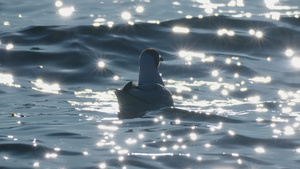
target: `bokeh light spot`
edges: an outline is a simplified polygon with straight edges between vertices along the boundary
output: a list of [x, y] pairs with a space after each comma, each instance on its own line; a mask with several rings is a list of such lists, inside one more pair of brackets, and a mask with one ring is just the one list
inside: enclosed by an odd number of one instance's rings
[[11, 43], [9, 43], [8, 45], [7, 43], [6, 50], [10, 50], [14, 48], [14, 45]]
[[294, 55], [294, 51], [292, 49], [288, 49], [285, 51], [285, 55], [288, 57], [290, 57]]
[[63, 2], [59, 0], [57, 0], [55, 3], [56, 8], [57, 7], [61, 7], [63, 4]]
[[294, 57], [294, 59], [293, 57], [291, 61], [293, 66], [297, 68], [300, 68], [300, 57]]
[[143, 13], [144, 11], [144, 7], [143, 6], [139, 6], [136, 8], [136, 12], [139, 13]]
[[62, 16], [67, 17], [71, 15], [72, 15], [72, 14], [75, 10], [76, 9], [72, 6], [73, 7], [69, 7], [61, 8], [59, 10], [59, 14]]
[[100, 62], [99, 60], [98, 65], [100, 68], [104, 68], [105, 66], [105, 62], [101, 61]]
[[125, 11], [121, 14], [121, 16], [122, 18], [126, 20], [132, 19], [131, 18], [131, 14], [129, 12]]

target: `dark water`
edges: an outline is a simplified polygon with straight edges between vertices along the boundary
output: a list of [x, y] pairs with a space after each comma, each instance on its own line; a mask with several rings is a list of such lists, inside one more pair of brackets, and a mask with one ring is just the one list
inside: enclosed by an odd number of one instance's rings
[[[271, 5], [265, 2], [245, 1], [108, 1], [97, 2], [89, 0], [85, 2], [65, 1], [61, 7], [54, 2], [12, 1], [0, 3], [0, 42], [0, 164], [0, 168], [189, 168], [298, 168], [300, 164], [300, 59], [299, 52], [300, 38], [299, 1], [272, 1]], [[142, 50], [150, 47], [159, 50], [164, 60], [159, 69], [166, 85], [173, 94], [176, 107], [152, 111], [141, 118], [121, 120], [117, 119], [118, 105], [113, 90], [120, 87], [129, 81], [137, 81], [138, 57]], [[122, 11], [128, 11], [132, 16], [126, 20], [126, 14], [122, 16]], [[60, 12], [65, 6], [71, 16], [65, 16], [68, 12]], [[144, 11], [137, 10], [139, 5], [143, 6]]]

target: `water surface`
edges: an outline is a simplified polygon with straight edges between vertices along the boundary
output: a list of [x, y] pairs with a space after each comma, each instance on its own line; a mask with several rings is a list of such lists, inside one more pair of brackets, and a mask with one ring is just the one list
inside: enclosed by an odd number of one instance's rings
[[[298, 49], [300, 37], [299, 2], [295, 0], [284, 0], [247, 1], [237, 0], [225, 1], [193, 0], [171, 1], [138, 0], [126, 1], [66, 1], [36, 2], [32, 0], [21, 2], [14, 0], [0, 3], [0, 98], [0, 168], [243, 168], [298, 168], [300, 159], [300, 142], [299, 138], [300, 120], [300, 76], [300, 58]], [[175, 107], [151, 111], [141, 118], [121, 120], [117, 118], [118, 106], [113, 90], [121, 87], [129, 81], [137, 81], [138, 57], [142, 50], [150, 47], [159, 50], [165, 61], [158, 67], [166, 84], [173, 94]]]

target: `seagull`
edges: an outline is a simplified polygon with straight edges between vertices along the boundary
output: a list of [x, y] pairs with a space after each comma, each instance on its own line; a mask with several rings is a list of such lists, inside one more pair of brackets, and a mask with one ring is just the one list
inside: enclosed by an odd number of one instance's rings
[[139, 83], [135, 84], [131, 81], [124, 85], [123, 89], [118, 89], [114, 91], [117, 97], [119, 106], [119, 110], [118, 117], [121, 119], [133, 118], [140, 117], [146, 114], [147, 111], [154, 110], [166, 107], [173, 107], [174, 105], [171, 92], [166, 88], [162, 79], [158, 71], [159, 64], [163, 59], [157, 50], [150, 48], [151, 49], [146, 49], [140, 54], [139, 59], [139, 71], [138, 82]]

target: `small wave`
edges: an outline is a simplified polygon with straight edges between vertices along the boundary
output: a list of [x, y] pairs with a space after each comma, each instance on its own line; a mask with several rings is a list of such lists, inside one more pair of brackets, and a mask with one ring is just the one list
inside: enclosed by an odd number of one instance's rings
[[[166, 77], [171, 77], [175, 75], [179, 77], [186, 76], [187, 73], [194, 77], [205, 77], [209, 76], [211, 67], [217, 67], [229, 73], [237, 71], [242, 75], [249, 77], [259, 74], [255, 69], [245, 65], [238, 66], [234, 65], [227, 65], [217, 60], [213, 63], [208, 63], [200, 67], [195, 64], [185, 68], [182, 64], [178, 65], [178, 56], [174, 56], [180, 50], [184, 49], [190, 51], [201, 51], [208, 54], [215, 53], [223, 54], [214, 56], [220, 58], [237, 55], [241, 57], [248, 57], [247, 60], [255, 59], [259, 60], [266, 56], [279, 57], [286, 46], [294, 46], [299, 43], [300, 35], [299, 31], [288, 25], [283, 26], [279, 24], [263, 21], [245, 20], [221, 16], [217, 17], [213, 16], [200, 19], [196, 18], [190, 19], [180, 19], [163, 22], [159, 24], [137, 23], [131, 26], [125, 25], [117, 25], [111, 28], [104, 26], [97, 27], [89, 26], [78, 26], [74, 27], [62, 26], [35, 26], [13, 33], [0, 33], [0, 39], [3, 45], [0, 49], [0, 61], [2, 70], [12, 73], [17, 76], [23, 76], [31, 78], [38, 77], [47, 78], [51, 81], [60, 81], [63, 83], [86, 83], [103, 82], [102, 79], [112, 78], [115, 74], [128, 77], [125, 73], [136, 72], [137, 68], [139, 53], [145, 48], [150, 47], [160, 49], [166, 60], [175, 64], [165, 64], [162, 68]], [[175, 33], [171, 30], [174, 25], [184, 26], [190, 29], [190, 33], [184, 35]], [[235, 35], [231, 37], [227, 36], [218, 37], [217, 31], [223, 28], [234, 31]], [[248, 34], [251, 28], [263, 31], [264, 35], [263, 39], [258, 39]], [[98, 60], [103, 60], [108, 63], [104, 68], [100, 70], [97, 65]], [[3, 48], [4, 44], [13, 43], [15, 47], [9, 51]], [[291, 24], [297, 20], [284, 18], [282, 22]], [[39, 69], [40, 65], [44, 68]]]
[[[39, 145], [40, 146], [35, 146], [27, 144], [23, 144], [19, 143], [18, 144], [12, 143], [8, 144], [0, 144], [0, 152], [4, 153], [8, 153], [14, 156], [22, 156], [22, 158], [33, 159], [31, 158], [41, 159], [45, 157], [45, 152], [53, 152], [56, 150]], [[72, 156], [78, 155], [82, 155], [82, 153], [68, 151], [64, 151], [62, 150], [56, 153], [59, 153], [57, 154]]]
[[271, 139], [255, 138], [242, 135], [234, 135], [234, 137], [226, 135], [222, 138], [219, 139], [218, 142], [214, 143], [214, 145], [218, 145], [219, 147], [228, 148], [236, 148], [240, 146], [246, 146], [244, 147], [252, 146], [254, 147], [258, 145], [264, 146], [266, 147], [291, 149], [295, 149], [300, 145], [296, 143], [294, 143], [290, 140], [282, 139]]
[[174, 120], [179, 119], [183, 121], [194, 122], [199, 122], [203, 121], [208, 122], [213, 122], [217, 123], [221, 122], [230, 123], [240, 123], [244, 122], [239, 120], [213, 114], [209, 114], [198, 112], [190, 111], [174, 108], [164, 108], [166, 109], [162, 109], [155, 111], [148, 112], [146, 116], [158, 116], [162, 115], [164, 118]]
[[60, 132], [58, 133], [51, 133], [46, 135], [46, 136], [51, 137], [67, 138], [82, 139], [87, 139], [88, 137], [80, 135], [80, 134], [73, 133], [67, 132]]

